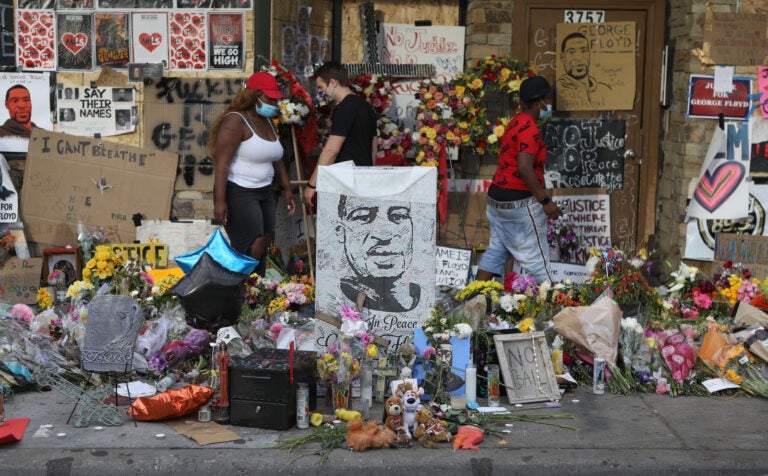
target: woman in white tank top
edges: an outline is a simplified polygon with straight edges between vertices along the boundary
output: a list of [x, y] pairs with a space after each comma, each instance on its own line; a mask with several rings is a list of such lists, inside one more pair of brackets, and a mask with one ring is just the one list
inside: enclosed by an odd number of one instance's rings
[[243, 90], [237, 94], [230, 105], [217, 119], [212, 129], [209, 144], [209, 149], [214, 162], [214, 221], [224, 224], [233, 248], [261, 261], [256, 270], [263, 277], [266, 262], [264, 258], [267, 248], [274, 238], [275, 222], [275, 207], [272, 185], [275, 176], [279, 180], [290, 215], [296, 211], [288, 174], [282, 159], [284, 151], [271, 119], [280, 112], [276, 102], [284, 97], [279, 88], [276, 80], [270, 73], [260, 72], [252, 74]]

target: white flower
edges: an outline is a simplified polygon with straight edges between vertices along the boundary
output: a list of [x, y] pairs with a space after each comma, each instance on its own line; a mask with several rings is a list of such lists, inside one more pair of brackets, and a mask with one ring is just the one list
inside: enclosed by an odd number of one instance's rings
[[130, 294], [132, 297], [136, 297], [139, 293], [139, 291], [137, 290], [132, 290], [130, 293]]
[[585, 269], [587, 276], [592, 276], [596, 268], [599, 264], [601, 259], [599, 256], [591, 256], [587, 261], [585, 265]]
[[514, 297], [510, 294], [504, 294], [498, 301], [500, 307], [506, 312], [511, 312], [516, 309], [515, 304]]
[[553, 289], [557, 290], [561, 290], [565, 288], [565, 284], [558, 282], [553, 287]]
[[471, 336], [473, 331], [471, 326], [466, 323], [459, 323], [454, 326], [454, 328], [458, 336], [458, 337], [463, 339]]
[[636, 269], [640, 269], [644, 265], [645, 261], [639, 257], [634, 257], [629, 263], [632, 268]]

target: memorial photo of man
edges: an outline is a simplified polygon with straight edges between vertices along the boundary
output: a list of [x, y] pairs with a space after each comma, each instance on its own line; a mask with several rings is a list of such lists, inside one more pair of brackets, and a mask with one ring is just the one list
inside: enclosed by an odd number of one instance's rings
[[0, 127], [0, 137], [30, 137], [32, 128], [37, 127], [32, 121], [32, 103], [29, 90], [24, 86], [19, 84], [10, 87], [6, 92], [5, 97], [5, 107], [8, 111], [9, 117]]
[[411, 266], [413, 257], [413, 224], [410, 205], [399, 202], [384, 202], [344, 195], [340, 195], [338, 206], [339, 223], [336, 229], [336, 234], [343, 247], [343, 253], [351, 273], [341, 279], [340, 288], [345, 297], [355, 303], [360, 292], [367, 296], [365, 306], [371, 310], [391, 312], [404, 312], [412, 310], [420, 303], [422, 289], [418, 283], [400, 281]]
[[599, 81], [590, 74], [591, 55], [589, 41], [586, 36], [578, 32], [573, 32], [565, 37], [561, 44], [561, 59], [565, 73], [559, 76], [557, 80], [558, 95], [567, 98], [569, 102], [584, 102], [586, 106], [594, 106], [593, 101], [603, 99], [611, 92], [612, 88], [609, 84]]

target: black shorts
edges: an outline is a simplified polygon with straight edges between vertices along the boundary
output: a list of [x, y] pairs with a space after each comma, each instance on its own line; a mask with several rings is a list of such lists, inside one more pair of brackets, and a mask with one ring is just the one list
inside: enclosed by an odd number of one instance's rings
[[252, 243], [259, 237], [269, 233], [274, 233], [276, 219], [273, 189], [271, 185], [254, 189], [243, 187], [228, 181], [226, 193], [227, 213], [227, 219], [225, 227], [231, 246], [237, 251], [249, 256]]

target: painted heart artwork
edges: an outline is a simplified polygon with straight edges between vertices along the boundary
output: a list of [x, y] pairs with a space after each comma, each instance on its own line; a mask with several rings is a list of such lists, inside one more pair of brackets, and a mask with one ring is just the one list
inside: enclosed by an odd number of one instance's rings
[[205, 29], [198, 26], [200, 15], [185, 13], [178, 13], [171, 16], [169, 25], [171, 50], [170, 53], [170, 70], [206, 69], [205, 39], [206, 35]]
[[56, 49], [54, 36], [55, 30], [53, 12], [47, 11], [27, 10], [18, 16], [17, 29], [18, 33], [17, 46], [17, 55], [26, 68], [42, 70], [56, 70], [56, 55], [51, 53]]
[[153, 52], [162, 42], [162, 36], [158, 33], [141, 33], [139, 36], [139, 40], [142, 47], [143, 47], [150, 52]]
[[62, 42], [65, 48], [70, 51], [73, 55], [77, 55], [87, 44], [89, 38], [83, 33], [79, 33], [75, 34], [71, 33], [64, 33], [62, 36]]
[[707, 170], [702, 176], [695, 190], [694, 195], [695, 200], [703, 207], [711, 213], [725, 203], [738, 188], [744, 178], [746, 171], [745, 166], [738, 162], [730, 161], [721, 164], [713, 170]]

